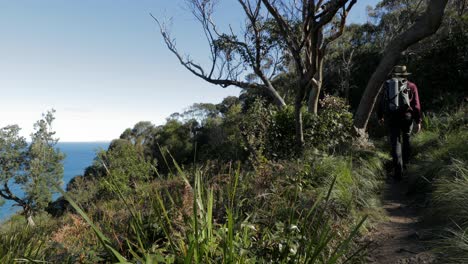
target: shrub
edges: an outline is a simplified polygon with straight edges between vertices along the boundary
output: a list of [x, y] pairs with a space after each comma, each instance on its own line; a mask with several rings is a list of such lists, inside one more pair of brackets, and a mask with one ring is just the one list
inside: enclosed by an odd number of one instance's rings
[[119, 141], [123, 141], [119, 144], [111, 144], [108, 151], [99, 153], [99, 156], [96, 162], [102, 162], [101, 166], [104, 166], [108, 172], [105, 178], [100, 180], [98, 184], [101, 184], [101, 191], [107, 194], [111, 194], [112, 192], [109, 188], [109, 182], [112, 182], [118, 189], [124, 193], [127, 193], [134, 189], [136, 184], [142, 181], [146, 181], [154, 177], [156, 170], [154, 165], [146, 160], [142, 153], [133, 145], [129, 141], [128, 143], [122, 140]]
[[242, 134], [245, 141], [246, 147], [251, 156], [250, 158], [256, 162], [260, 162], [265, 159], [265, 150], [267, 142], [269, 130], [272, 125], [272, 114], [271, 109], [267, 108], [265, 103], [260, 100], [256, 100], [250, 107], [247, 111], [243, 119], [241, 124], [242, 130]]
[[[311, 208], [291, 207], [289, 217], [278, 219], [273, 211], [257, 219], [255, 210], [246, 214], [242, 211], [243, 197], [240, 191], [249, 185], [239, 186], [240, 172], [230, 175], [230, 181], [224, 194], [226, 202], [226, 210], [222, 218], [214, 218], [214, 191], [206, 181], [200, 170], [195, 171], [194, 184], [189, 184], [184, 172], [179, 169], [179, 174], [192, 192], [192, 212], [184, 218], [184, 229], [179, 229], [174, 224], [170, 215], [174, 198], [165, 202], [162, 198], [163, 188], [150, 203], [153, 213], [147, 215], [141, 214], [131, 201], [120, 194], [119, 199], [131, 214], [129, 233], [134, 237], [131, 241], [127, 235], [127, 241], [129, 255], [118, 253], [118, 249], [111, 246], [110, 241], [80, 208], [67, 196], [70, 202], [94, 230], [99, 237], [103, 247], [112, 252], [105, 261], [112, 260], [111, 256], [120, 261], [126, 261], [123, 256], [132, 261], [141, 263], [155, 261], [170, 263], [179, 262], [192, 263], [251, 263], [259, 261], [269, 262], [318, 263], [338, 263], [353, 258], [357, 252], [351, 252], [352, 239], [356, 236], [365, 219], [356, 224], [353, 228], [342, 233], [338, 227], [333, 225], [334, 220], [327, 213], [331, 194], [335, 181], [332, 181], [325, 195], [318, 198]], [[160, 227], [162, 236], [157, 239], [148, 235], [145, 223]], [[295, 197], [279, 192], [277, 197], [284, 200]], [[276, 219], [272, 224], [262, 220]], [[170, 197], [177, 194], [166, 194]], [[296, 188], [296, 195], [300, 190]]]
[[306, 144], [310, 147], [325, 151], [329, 151], [333, 152], [337, 150], [341, 147], [349, 146], [352, 138], [351, 134], [353, 122], [352, 115], [349, 111], [349, 107], [343, 98], [331, 96], [326, 96], [319, 101], [321, 109], [318, 116], [308, 116], [310, 120], [305, 120], [305, 132]]
[[[268, 159], [280, 159], [291, 158], [297, 154], [297, 149], [295, 143], [295, 124], [294, 109], [291, 105], [279, 110], [266, 109], [261, 103], [257, 103], [252, 109], [251, 116], [245, 120], [245, 127], [249, 129], [246, 133], [251, 136], [250, 142], [256, 145], [256, 149], [260, 150]], [[342, 98], [331, 96], [325, 96], [320, 102], [320, 112], [317, 116], [310, 113], [303, 109], [303, 116], [304, 138], [306, 144], [306, 148], [319, 150], [332, 153], [338, 150], [344, 150], [347, 146], [351, 145], [352, 133], [352, 115], [349, 111], [349, 107]], [[251, 130], [255, 130], [255, 132], [247, 132]]]
[[[295, 137], [295, 125], [294, 108], [291, 106], [287, 106], [282, 109], [275, 111], [272, 116], [268, 116], [271, 118], [270, 124], [266, 132], [266, 140], [265, 144], [267, 156], [271, 159], [283, 159], [287, 157], [291, 157], [295, 156], [296, 152]], [[303, 114], [307, 115], [306, 113]]]

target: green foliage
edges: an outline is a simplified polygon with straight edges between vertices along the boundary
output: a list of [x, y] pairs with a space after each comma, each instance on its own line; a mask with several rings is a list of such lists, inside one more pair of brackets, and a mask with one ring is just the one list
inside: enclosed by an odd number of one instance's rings
[[100, 161], [107, 171], [109, 171], [106, 175], [110, 176], [110, 178], [101, 179], [100, 184], [102, 185], [101, 190], [108, 194], [112, 192], [107, 185], [111, 182], [122, 192], [126, 194], [130, 192], [134, 188], [137, 183], [147, 181], [154, 177], [157, 172], [155, 166], [146, 160], [142, 152], [138, 150], [136, 145], [131, 144], [131, 142], [123, 140], [118, 140], [111, 143], [108, 151], [99, 153], [97, 160], [98, 164]]
[[[54, 229], [57, 223], [47, 215], [38, 215], [37, 220], [37, 224], [34, 228], [27, 225], [26, 220], [21, 217], [12, 217], [9, 221], [2, 223], [0, 230], [0, 263], [7, 263], [30, 262], [51, 260], [52, 251], [48, 239], [48, 235], [55, 230]], [[68, 263], [67, 259], [63, 258], [60, 263]]]
[[426, 214], [426, 220], [437, 226], [438, 236], [434, 244], [435, 249], [443, 254], [443, 263], [461, 263], [468, 259], [466, 232], [468, 225], [468, 212], [465, 207], [468, 202], [468, 148], [465, 143], [468, 139], [468, 110], [467, 106], [461, 106], [458, 110], [437, 115], [432, 115], [423, 119], [423, 126], [426, 130], [416, 136], [414, 141], [415, 145], [416, 157], [410, 168], [410, 175], [417, 175], [412, 181], [412, 192], [422, 192], [430, 197], [430, 207]]
[[159, 148], [169, 151], [173, 154], [175, 158], [185, 164], [193, 160], [194, 150], [194, 146], [193, 137], [191, 134], [191, 124], [185, 124], [177, 120], [168, 120], [168, 122], [163, 126], [161, 128], [155, 136], [155, 143], [152, 147], [155, 152], [154, 153], [156, 160], [160, 161], [159, 163], [166, 172], [169, 168], [164, 168], [164, 166], [169, 166], [169, 164], [161, 162], [163, 158], [160, 153], [161, 152]]
[[29, 201], [32, 211], [38, 211], [43, 210], [52, 199], [52, 195], [55, 191], [53, 185], [61, 182], [63, 177], [63, 166], [62, 162], [65, 157], [56, 147], [58, 139], [54, 138], [55, 133], [52, 129], [52, 123], [55, 118], [53, 115], [55, 111], [49, 111], [34, 126], [35, 131], [31, 136], [31, 141], [26, 157], [28, 162], [26, 163], [24, 168], [26, 174], [16, 178], [15, 182], [21, 185], [26, 195], [23, 200]]
[[80, 207], [61, 189], [59, 185], [55, 186], [70, 204], [90, 226], [95, 233], [99, 240], [103, 246], [108, 252], [110, 256], [113, 256], [114, 260], [116, 260], [120, 263], [127, 263], [126, 259], [112, 247], [110, 243], [110, 239], [105, 236]]
[[[154, 125], [150, 122], [146, 121], [141, 121], [134, 125], [135, 126], [131, 129], [129, 128], [124, 131], [120, 137], [120, 139], [126, 140], [131, 142], [139, 151], [145, 151], [145, 145], [152, 140], [153, 134], [153, 133], [155, 129]], [[118, 144], [118, 141], [116, 141], [115, 144]]]
[[[265, 145], [269, 158], [283, 158], [293, 156], [296, 154], [295, 137], [295, 128], [294, 109], [292, 106], [288, 106], [283, 109], [276, 111], [271, 118], [271, 125], [266, 129], [267, 133]], [[304, 119], [307, 120], [309, 116], [304, 112], [305, 116]]]
[[468, 228], [468, 211], [466, 205], [468, 201], [468, 167], [467, 160], [461, 161], [457, 160], [453, 160], [451, 165], [444, 167], [439, 173], [442, 177], [434, 183], [434, 190], [432, 195], [433, 201], [431, 214], [435, 215], [442, 224], [440, 227], [441, 231], [439, 237], [434, 244], [436, 250], [444, 255], [444, 263], [465, 263], [468, 259], [468, 239], [466, 235]]
[[434, 203], [434, 211], [441, 216], [447, 217], [446, 222], [454, 221], [463, 227], [468, 227], [468, 209], [465, 204], [468, 200], [468, 167], [467, 160], [461, 161], [457, 160], [453, 160], [451, 165], [444, 168], [440, 173], [444, 175], [444, 177], [436, 181], [434, 185], [433, 197]]
[[[137, 263], [256, 263], [260, 262], [299, 263], [342, 263], [362, 254], [354, 240], [366, 223], [367, 214], [374, 212], [378, 203], [376, 192], [381, 182], [384, 156], [361, 150], [353, 150], [354, 156], [333, 156], [310, 150], [304, 156], [288, 157], [271, 161], [267, 160], [271, 146], [267, 143], [274, 124], [284, 130], [291, 121], [289, 111], [278, 112], [257, 100], [245, 113], [235, 99], [214, 110], [210, 105], [200, 119], [190, 133], [196, 142], [214, 143], [213, 151], [226, 151], [226, 157], [232, 157], [228, 151], [247, 144], [254, 159], [250, 166], [240, 163], [235, 170], [230, 163], [213, 166], [211, 161], [184, 170], [167, 151], [168, 147], [178, 146], [171, 143], [160, 149], [158, 162], [166, 162], [167, 173], [155, 169], [153, 153], [148, 150], [171, 128], [186, 129], [189, 123], [181, 114], [167, 126], [155, 127], [147, 123], [139, 123], [136, 129], [127, 130], [121, 138], [112, 142], [108, 150], [99, 153], [94, 165], [86, 170], [85, 176], [75, 178], [69, 185], [67, 193], [61, 192], [68, 203], [62, 202], [66, 207], [58, 212], [53, 227], [43, 238], [47, 242], [42, 245], [36, 259], [50, 261], [61, 259], [71, 262], [94, 263], [115, 261]], [[329, 105], [324, 102], [322, 111], [328, 119], [347, 108], [328, 97]], [[218, 141], [209, 134], [220, 130], [222, 136]], [[199, 114], [199, 110], [190, 109], [192, 117]], [[199, 150], [209, 146], [202, 143]], [[337, 124], [331, 122], [331, 130]], [[39, 246], [31, 241], [31, 247]], [[209, 156], [201, 151], [203, 157]]]
[[466, 105], [451, 113], [445, 113], [423, 118], [423, 127], [428, 130], [415, 136], [414, 141], [414, 150], [416, 154], [416, 164], [411, 169], [419, 175], [415, 180], [415, 184], [419, 185], [418, 189], [424, 186], [431, 189], [431, 182], [443, 177], [441, 171], [445, 171], [446, 166], [451, 165], [453, 160], [459, 160], [463, 161], [468, 159], [468, 152], [465, 144], [459, 143], [468, 140], [468, 134], [466, 132], [468, 121], [468, 113]]
[[[182, 113], [175, 113], [170, 116], [165, 124], [157, 127], [148, 122], [139, 122], [133, 127], [125, 130], [119, 138], [132, 145], [149, 161], [155, 165], [159, 172], [163, 174], [174, 170], [173, 165], [165, 159], [162, 153], [169, 151], [174, 158], [183, 166], [191, 165], [195, 162], [210, 160], [226, 161], [243, 160], [247, 157], [240, 128], [243, 111], [241, 103], [237, 97], [228, 97], [218, 104], [196, 103]], [[103, 174], [103, 170], [96, 167], [89, 167], [87, 175], [93, 174], [98, 175]]]
[[[319, 196], [311, 208], [294, 207], [284, 222], [275, 221], [271, 224], [263, 222], [262, 217], [255, 216], [257, 208], [251, 211], [249, 216], [242, 212], [245, 188], [252, 188], [247, 184], [242, 184], [239, 170], [229, 175], [229, 181], [218, 194], [223, 194], [225, 202], [224, 214], [215, 213], [217, 190], [209, 184], [201, 170], [196, 170], [192, 186], [184, 171], [175, 165], [184, 184], [182, 198], [176, 193], [167, 193], [162, 189], [150, 200], [148, 206], [153, 209], [146, 214], [138, 209], [134, 199], [125, 196], [114, 186], [120, 201], [130, 213], [130, 228], [126, 243], [128, 247], [127, 258], [122, 255], [110, 240], [65, 192], [61, 192], [91, 227], [97, 235], [103, 247], [109, 251], [108, 257], [113, 256], [121, 263], [127, 263], [126, 258], [136, 263], [156, 263], [160, 262], [173, 263], [254, 263], [259, 262], [328, 263], [340, 263], [354, 257], [359, 251], [351, 251], [352, 240], [357, 234], [365, 219], [360, 220], [347, 234], [341, 234], [333, 224], [332, 216], [326, 213], [331, 205], [332, 190], [335, 183], [333, 179], [324, 196]], [[188, 207], [184, 212], [183, 222], [174, 221], [175, 205], [173, 201], [182, 199]], [[146, 223], [159, 227], [158, 239], [147, 233]], [[296, 197], [301, 191], [296, 188]], [[279, 196], [280, 199], [290, 198]]]
[[0, 178], [2, 185], [17, 177], [19, 178], [18, 172], [23, 168], [25, 160], [25, 155], [27, 144], [25, 138], [19, 136], [20, 128], [16, 125], [4, 127], [0, 131], [0, 167], [1, 165], [0, 174]]
[[310, 121], [310, 127], [306, 127], [305, 131], [306, 143], [309, 146], [320, 150], [331, 151], [337, 150], [340, 146], [349, 145], [352, 138], [351, 136], [352, 122], [352, 114], [348, 111], [349, 107], [342, 98], [327, 96], [319, 101], [321, 109], [319, 116], [313, 116]]
[[[468, 78], [468, 65], [466, 62], [468, 58], [468, 27], [465, 26], [464, 29], [456, 28], [451, 29], [453, 32], [447, 36], [441, 36], [441, 39], [434, 40], [434, 44], [426, 49], [422, 49], [416, 54], [408, 58], [408, 64], [414, 75], [410, 78], [422, 89], [419, 89], [419, 95], [424, 108], [427, 110], [436, 111], [447, 109], [452, 109], [461, 103], [467, 95], [465, 84]], [[450, 87], [450, 89], [445, 88]]]
[[[265, 159], [281, 159], [296, 155], [294, 112], [290, 106], [280, 110], [262, 100], [257, 100], [249, 103], [248, 107], [235, 97], [228, 97], [219, 105], [207, 104], [195, 104], [182, 114], [174, 113], [163, 126], [156, 127], [147, 122], [140, 122], [132, 129], [127, 129], [121, 136], [122, 143], [134, 145], [149, 162], [155, 163], [159, 173], [164, 174], [175, 170], [170, 163], [166, 160], [162, 154], [168, 151], [182, 166], [192, 165], [200, 161], [212, 160], [217, 161], [244, 161], [249, 157], [256, 161], [261, 161]], [[327, 96], [320, 101], [321, 107], [321, 112], [319, 116], [313, 116], [304, 110], [304, 124], [307, 147], [324, 151], [334, 151], [351, 140], [351, 115], [346, 104], [341, 98]], [[104, 170], [98, 165], [87, 169], [86, 175], [102, 175]]]
[[[54, 190], [52, 185], [61, 183], [63, 175], [63, 167], [62, 162], [64, 156], [56, 147], [57, 141], [54, 137], [55, 132], [51, 129], [54, 118], [54, 111], [53, 110], [42, 116], [44, 118], [36, 122], [34, 126], [35, 131], [31, 136], [31, 143], [27, 145], [25, 139], [19, 135], [19, 127], [15, 125], [2, 128], [0, 132], [0, 183], [3, 187], [0, 191], [0, 195], [5, 199], [14, 201], [15, 205], [23, 208], [23, 212], [26, 217], [30, 217], [34, 214], [45, 209], [49, 202], [51, 201]], [[23, 195], [15, 194], [12, 190], [12, 184], [16, 184], [20, 186], [24, 193]]]
[[210, 160], [220, 160], [224, 161], [245, 160], [246, 154], [243, 138], [239, 125], [242, 121], [242, 107], [237, 97], [228, 97], [221, 103], [216, 106], [216, 114], [213, 113], [201, 121], [202, 126], [198, 130], [196, 135], [197, 153], [196, 151], [197, 161]]
[[249, 152], [254, 160], [258, 162], [265, 159], [265, 147], [267, 140], [268, 135], [268, 131], [271, 126], [271, 112], [269, 108], [265, 107], [265, 103], [260, 100], [256, 100], [248, 110], [243, 118], [241, 123], [243, 136], [247, 147]]
[[468, 238], [467, 236], [468, 232], [468, 228], [456, 227], [447, 229], [443, 237], [436, 245], [436, 251], [444, 255], [443, 259], [444, 263], [451, 264], [466, 263], [468, 260]]
[[443, 112], [436, 115], [432, 113], [423, 117], [423, 126], [428, 132], [438, 134], [442, 136], [461, 130], [468, 122], [468, 111], [466, 110], [466, 106], [462, 106], [459, 110], [454, 109], [450, 112]]
[[[262, 100], [256, 100], [250, 107], [242, 119], [242, 132], [249, 152], [259, 161], [265, 158], [270, 159], [283, 159], [297, 155], [297, 149], [295, 145], [295, 124], [294, 111], [293, 107], [287, 106], [282, 109], [277, 109], [266, 105]], [[307, 148], [317, 149], [323, 151], [333, 151], [337, 150], [339, 146], [351, 142], [352, 115], [348, 110], [348, 106], [341, 98], [327, 96], [320, 101], [321, 110], [318, 116], [312, 115], [303, 109], [304, 129], [304, 135]]]

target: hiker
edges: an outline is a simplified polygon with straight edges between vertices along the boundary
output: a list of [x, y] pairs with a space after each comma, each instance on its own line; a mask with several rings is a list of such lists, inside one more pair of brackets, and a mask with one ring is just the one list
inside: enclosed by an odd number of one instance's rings
[[397, 181], [401, 180], [404, 171], [409, 160], [411, 150], [410, 143], [410, 137], [413, 127], [414, 122], [416, 126], [415, 132], [418, 133], [421, 129], [421, 110], [417, 86], [413, 83], [407, 80], [408, 73], [405, 65], [399, 65], [394, 67], [390, 78], [384, 84], [379, 106], [377, 112], [379, 123], [388, 127], [391, 147], [391, 152], [393, 161], [394, 171], [393, 177]]

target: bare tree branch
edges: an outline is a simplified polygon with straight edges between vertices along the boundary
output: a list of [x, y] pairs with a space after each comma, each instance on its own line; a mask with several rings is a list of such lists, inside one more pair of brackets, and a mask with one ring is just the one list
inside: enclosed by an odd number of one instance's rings
[[323, 11], [319, 14], [314, 17], [314, 20], [320, 19], [316, 22], [314, 30], [321, 28], [327, 24], [333, 19], [336, 14], [349, 0], [332, 0], [328, 2], [327, 2], [323, 8]]
[[285, 40], [289, 47], [292, 51], [298, 51], [299, 47], [299, 43], [297, 39], [295, 37], [293, 31], [290, 27], [286, 20], [282, 17], [278, 10], [268, 1], [270, 0], [262, 0], [262, 2], [278, 24], [278, 26], [281, 32], [283, 37], [285, 37]]
[[333, 34], [324, 40], [322, 51], [326, 51], [325, 50], [329, 44], [339, 38], [343, 33], [345, 29], [346, 21], [348, 14], [351, 9], [355, 4], [358, 0], [352, 0], [348, 5], [347, 7], [343, 6], [342, 9], [342, 13], [340, 14], [340, 18], [339, 29]]
[[[262, 70], [262, 52], [261, 35], [260, 30], [257, 25], [257, 20], [260, 11], [260, 0], [258, 0], [255, 8], [252, 8], [249, 3], [239, 0], [239, 2], [244, 3], [244, 10], [251, 23], [255, 38], [255, 47], [252, 51], [247, 42], [238, 41], [231, 29], [231, 36], [221, 34], [217, 31], [215, 26], [211, 21], [211, 15], [212, 9], [205, 10], [206, 6], [203, 6], [199, 1], [194, 0], [193, 5], [195, 9], [193, 13], [202, 25], [206, 37], [210, 45], [210, 49], [212, 56], [210, 70], [208, 75], [200, 64], [196, 63], [189, 57], [184, 58], [179, 52], [176, 47], [175, 40], [171, 38], [165, 25], [158, 20], [157, 18], [150, 14], [159, 26], [160, 32], [167, 47], [177, 58], [181, 64], [189, 71], [196, 76], [208, 82], [222, 87], [235, 86], [244, 89], [262, 89], [267, 90], [278, 106], [282, 107], [286, 104]], [[263, 83], [258, 83], [244, 82], [239, 80], [244, 70], [243, 65], [247, 62]], [[217, 47], [219, 40], [227, 46], [227, 50], [221, 50]], [[245, 54], [244, 58], [234, 59], [237, 50], [242, 52], [240, 55]], [[217, 78], [213, 78], [215, 69], [218, 71]], [[225, 57], [221, 60], [220, 53], [225, 52]], [[213, 38], [215, 33], [218, 37], [217, 39]]]
[[18, 205], [24, 208], [28, 207], [27, 203], [26, 203], [21, 199], [11, 192], [11, 191], [7, 183], [8, 182], [5, 182], [2, 190], [0, 190], [0, 196], [4, 198], [4, 199], [11, 200], [17, 203], [17, 205]]

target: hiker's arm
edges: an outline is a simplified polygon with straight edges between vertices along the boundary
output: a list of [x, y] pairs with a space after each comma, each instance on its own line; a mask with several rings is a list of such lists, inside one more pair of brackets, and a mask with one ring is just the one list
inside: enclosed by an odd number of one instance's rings
[[413, 111], [413, 118], [416, 124], [421, 124], [421, 110], [420, 101], [419, 97], [418, 90], [417, 86], [413, 83], [412, 84], [412, 89], [411, 89], [413, 93], [413, 99], [411, 102], [411, 107]]
[[377, 104], [378, 103], [376, 110], [377, 118], [381, 124], [384, 118], [384, 103], [385, 105], [384, 98], [384, 91], [386, 89], [385, 86], [387, 84], [384, 84], [384, 89], [383, 88], [379, 96], [378, 100]]
[[411, 90], [413, 94], [413, 98], [411, 102], [411, 106], [413, 114], [413, 119], [416, 124], [416, 131], [414, 132], [419, 133], [421, 130], [421, 109], [419, 97], [418, 90], [417, 86], [413, 83], [411, 83]]

